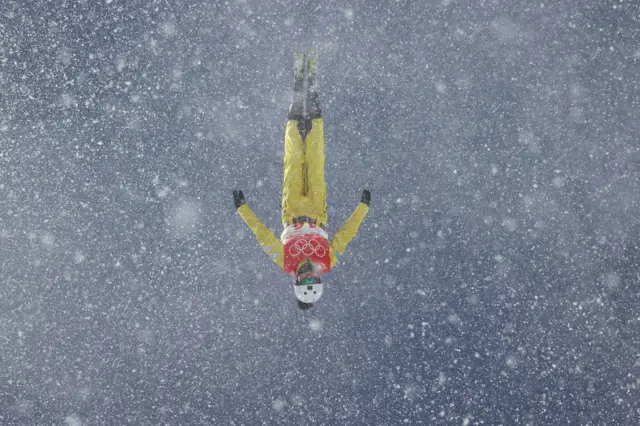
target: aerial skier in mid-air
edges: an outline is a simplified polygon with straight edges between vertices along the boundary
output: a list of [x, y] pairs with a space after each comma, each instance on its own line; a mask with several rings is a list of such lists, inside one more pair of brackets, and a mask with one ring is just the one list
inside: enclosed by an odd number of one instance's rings
[[282, 220], [284, 229], [279, 239], [262, 223], [247, 205], [242, 190], [233, 190], [234, 205], [242, 218], [252, 230], [262, 248], [283, 271], [295, 277], [294, 289], [300, 309], [309, 309], [323, 294], [321, 275], [331, 270], [356, 234], [369, 209], [371, 196], [367, 188], [363, 190], [359, 205], [344, 225], [334, 236], [330, 243], [326, 230], [327, 222], [326, 188], [324, 172], [324, 144], [323, 123], [316, 81], [318, 52], [313, 50], [306, 53], [294, 52], [294, 87], [293, 102], [289, 111], [285, 134], [284, 173], [282, 196]]

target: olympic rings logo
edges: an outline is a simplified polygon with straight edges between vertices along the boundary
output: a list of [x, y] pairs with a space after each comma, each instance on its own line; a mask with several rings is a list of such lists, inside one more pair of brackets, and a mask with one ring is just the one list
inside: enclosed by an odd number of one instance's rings
[[318, 257], [324, 257], [326, 254], [326, 249], [319, 241], [315, 240], [306, 241], [304, 240], [298, 240], [291, 245], [288, 250], [290, 256], [297, 257], [301, 255], [308, 257], [314, 255]]

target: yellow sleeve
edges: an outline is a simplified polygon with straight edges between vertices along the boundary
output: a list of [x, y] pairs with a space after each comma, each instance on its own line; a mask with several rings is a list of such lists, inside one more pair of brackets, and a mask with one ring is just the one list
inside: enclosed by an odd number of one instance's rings
[[240, 215], [254, 233], [259, 244], [272, 261], [281, 268], [284, 268], [283, 244], [257, 217], [245, 203], [237, 210]]
[[356, 209], [340, 230], [335, 234], [330, 244], [331, 264], [330, 263], [331, 269], [336, 264], [350, 242], [355, 236], [370, 207], [364, 203], [360, 203]]

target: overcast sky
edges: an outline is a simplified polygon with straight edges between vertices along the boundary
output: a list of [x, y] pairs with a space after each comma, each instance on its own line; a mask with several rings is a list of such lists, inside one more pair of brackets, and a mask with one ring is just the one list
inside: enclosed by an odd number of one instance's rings
[[[0, 9], [0, 423], [81, 425], [336, 424], [637, 424], [640, 419], [640, 198], [638, 194], [640, 170], [640, 6], [630, 1], [429, 0], [365, 1], [6, 1]], [[372, 209], [338, 266], [327, 276], [325, 294], [310, 312], [298, 311], [290, 279], [269, 261], [233, 207], [232, 188], [243, 189], [250, 207], [278, 235], [280, 231], [283, 137], [292, 84], [291, 51], [313, 47], [320, 50], [319, 79], [324, 112], [330, 236], [336, 232], [356, 207], [363, 187], [372, 190]]]

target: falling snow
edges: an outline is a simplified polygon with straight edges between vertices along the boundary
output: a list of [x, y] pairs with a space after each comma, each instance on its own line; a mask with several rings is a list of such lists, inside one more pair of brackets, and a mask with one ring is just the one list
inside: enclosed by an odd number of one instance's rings
[[[91, 1], [31, 2], [6, 0], [0, 9], [0, 279], [0, 424], [60, 424], [70, 426], [102, 424], [454, 424], [640, 424], [640, 150], [638, 143], [640, 116], [640, 6], [634, 1], [551, 2], [454, 0], [373, 2], [241, 1], [175, 2]], [[323, 298], [309, 311], [298, 310], [290, 279], [272, 265], [234, 210], [231, 189], [243, 188], [247, 202], [272, 232], [281, 233], [282, 140], [291, 94], [291, 51], [315, 47], [320, 51], [319, 80], [325, 124], [329, 233], [333, 236], [354, 209], [362, 188], [372, 189], [372, 208], [354, 240], [326, 279]]]

